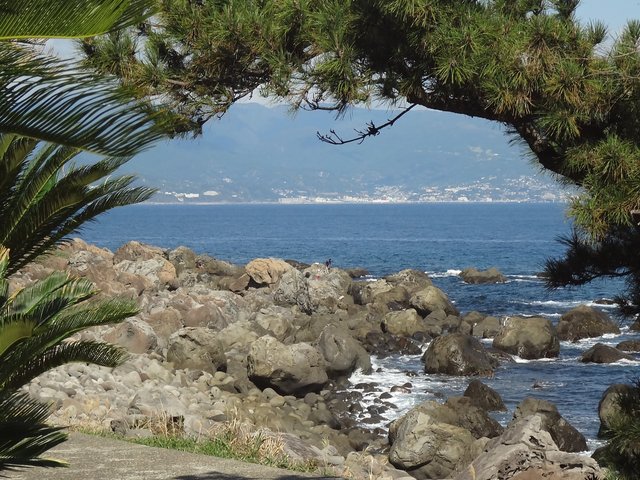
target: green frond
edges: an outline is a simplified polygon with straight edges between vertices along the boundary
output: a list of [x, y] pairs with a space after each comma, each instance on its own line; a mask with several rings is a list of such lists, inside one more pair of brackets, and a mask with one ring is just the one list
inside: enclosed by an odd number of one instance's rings
[[155, 2], [151, 0], [22, 0], [18, 2], [11, 0], [0, 0], [0, 40], [26, 38], [80, 38], [102, 34], [112, 30], [118, 29], [137, 24], [154, 13], [155, 9]]
[[12, 100], [0, 102], [0, 131], [45, 140], [102, 154], [117, 156], [129, 156], [143, 149], [162, 136], [164, 127], [156, 123], [156, 119], [149, 106], [135, 102], [129, 93], [119, 88], [110, 80], [79, 71], [77, 67], [55, 58], [34, 55], [29, 51], [9, 42], [0, 42], [0, 98]]
[[28, 319], [14, 320], [10, 319], [5, 316], [0, 316], [0, 357], [14, 344], [19, 341], [32, 335], [35, 327], [37, 323]]
[[0, 471], [24, 467], [56, 467], [67, 466], [64, 462], [58, 460], [40, 457], [46, 451], [65, 441], [67, 437], [61, 428], [48, 426], [44, 423], [49, 414], [49, 408], [44, 405], [29, 398], [26, 394], [0, 390]]

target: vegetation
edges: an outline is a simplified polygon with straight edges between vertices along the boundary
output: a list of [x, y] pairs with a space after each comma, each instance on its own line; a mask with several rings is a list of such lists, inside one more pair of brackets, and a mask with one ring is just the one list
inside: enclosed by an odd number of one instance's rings
[[[116, 76], [141, 98], [161, 99], [169, 106], [175, 133], [200, 132], [203, 124], [241, 98], [252, 95], [258, 87], [262, 94], [289, 101], [293, 108], [334, 110], [340, 115], [348, 106], [381, 103], [405, 109], [392, 122], [415, 105], [487, 119], [503, 124], [516, 141], [522, 142], [540, 167], [556, 174], [559, 180], [579, 186], [582, 193], [569, 207], [577, 228], [574, 237], [567, 239], [567, 257], [548, 262], [549, 285], [578, 285], [603, 276], [626, 276], [630, 288], [620, 300], [627, 313], [640, 313], [640, 261], [636, 254], [640, 233], [631, 213], [640, 208], [640, 144], [637, 137], [640, 103], [640, 21], [631, 21], [613, 43], [606, 45], [607, 30], [601, 22], [581, 26], [575, 15], [579, 0], [394, 0], [354, 1], [266, 0], [258, 3], [239, 0], [209, 1], [163, 0], [153, 22], [145, 22], [135, 28], [84, 41], [85, 66]], [[354, 139], [360, 141], [380, 133], [381, 125], [368, 124]], [[337, 145], [351, 140], [332, 133], [321, 138]]]
[[[113, 367], [122, 360], [125, 352], [111, 345], [69, 338], [82, 329], [120, 321], [136, 313], [135, 304], [126, 301], [94, 299], [96, 292], [90, 282], [58, 272], [23, 289], [11, 288], [8, 276], [64, 240], [65, 236], [110, 208], [143, 200], [152, 193], [147, 189], [129, 188], [132, 177], [109, 178], [110, 174], [132, 154], [147, 146], [163, 133], [151, 106], [135, 101], [133, 97], [110, 80], [82, 72], [74, 65], [35, 53], [31, 41], [18, 43], [13, 40], [37, 37], [85, 37], [136, 24], [151, 13], [152, 0], [31, 0], [22, 2], [0, 1], [0, 168], [0, 471], [23, 466], [59, 466], [61, 462], [40, 457], [43, 453], [66, 439], [65, 433], [44, 424], [49, 409], [19, 390], [21, 386], [48, 369], [73, 361], [91, 362]], [[70, 166], [68, 162], [80, 152], [77, 148], [114, 156], [83, 167]], [[56, 144], [40, 144], [34, 139], [45, 139]]]

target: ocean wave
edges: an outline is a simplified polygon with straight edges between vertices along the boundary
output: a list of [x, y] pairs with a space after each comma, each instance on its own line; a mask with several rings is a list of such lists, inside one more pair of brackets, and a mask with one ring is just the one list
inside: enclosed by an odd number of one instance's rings
[[528, 359], [524, 359], [516, 355], [511, 355], [511, 356], [515, 363], [530, 363], [537, 362], [535, 363], [542, 362], [554, 362], [563, 361], [564, 359], [554, 358], [550, 358]]
[[549, 300], [545, 301], [537, 300], [531, 301], [517, 300], [513, 300], [509, 302], [515, 304], [538, 306], [549, 306], [565, 308], [573, 308], [582, 305], [593, 307], [609, 309], [614, 309], [618, 306], [615, 305], [603, 304], [595, 302], [591, 300]]
[[448, 269], [447, 271], [443, 272], [431, 272], [429, 271], [425, 272], [429, 277], [434, 278], [455, 277], [460, 275], [459, 274], [463, 271], [462, 270], [454, 269]]

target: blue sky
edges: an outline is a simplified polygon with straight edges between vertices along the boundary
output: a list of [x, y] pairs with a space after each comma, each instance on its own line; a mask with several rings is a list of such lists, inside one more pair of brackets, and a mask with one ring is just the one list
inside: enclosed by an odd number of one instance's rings
[[577, 12], [579, 18], [586, 21], [593, 20], [602, 20], [609, 28], [609, 34], [613, 35], [617, 33], [621, 27], [625, 24], [628, 19], [640, 19], [640, 0], [582, 0]]

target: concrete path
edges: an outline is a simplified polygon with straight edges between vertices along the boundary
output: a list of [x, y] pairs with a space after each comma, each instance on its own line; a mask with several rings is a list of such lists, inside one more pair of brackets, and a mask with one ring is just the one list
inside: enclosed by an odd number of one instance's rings
[[70, 463], [70, 467], [50, 469], [34, 468], [8, 473], [8, 478], [12, 480], [199, 480], [299, 480], [311, 478], [328, 480], [336, 477], [321, 477], [248, 463], [167, 449], [149, 447], [112, 439], [75, 433], [71, 433], [68, 441], [49, 451], [46, 456], [64, 460]]

